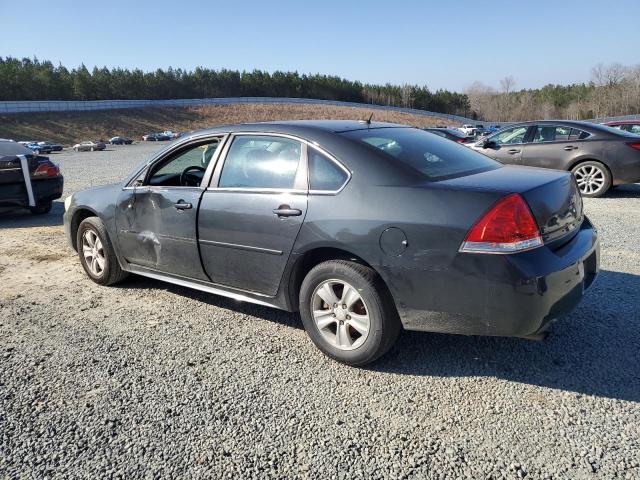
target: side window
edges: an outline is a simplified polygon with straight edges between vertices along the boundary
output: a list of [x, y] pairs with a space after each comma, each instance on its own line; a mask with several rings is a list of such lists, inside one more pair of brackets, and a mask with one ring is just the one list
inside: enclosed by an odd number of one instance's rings
[[520, 126], [501, 131], [489, 139], [499, 145], [510, 144], [515, 144], [524, 143], [524, 139], [528, 130], [528, 126]]
[[147, 184], [154, 186], [200, 186], [205, 171], [220, 143], [220, 139], [213, 139], [204, 144], [197, 145], [181, 152], [154, 167], [148, 180]]
[[227, 154], [218, 187], [225, 188], [265, 188], [290, 189], [294, 187], [296, 175], [301, 157], [301, 142], [282, 137], [240, 135], [235, 138]]
[[585, 139], [589, 137], [589, 133], [578, 129], [572, 128], [569, 137], [569, 141], [580, 140]]
[[570, 134], [573, 129], [563, 126], [544, 125], [536, 127], [534, 136], [532, 141], [535, 143], [543, 142], [564, 141], [569, 141]]
[[336, 191], [340, 189], [348, 179], [348, 174], [334, 162], [318, 151], [310, 147], [308, 148], [309, 182], [309, 189], [317, 191]]
[[631, 127], [629, 131], [634, 134], [640, 135], [640, 124], [634, 124], [629, 126]]

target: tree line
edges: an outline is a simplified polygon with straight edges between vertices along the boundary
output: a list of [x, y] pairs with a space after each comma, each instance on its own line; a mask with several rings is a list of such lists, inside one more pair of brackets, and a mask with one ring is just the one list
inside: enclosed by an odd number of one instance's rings
[[626, 66], [619, 63], [606, 64], [600, 63], [591, 69], [591, 78], [589, 82], [566, 85], [549, 84], [541, 88], [515, 90], [515, 79], [510, 75], [501, 80], [499, 89], [495, 89], [480, 82], [475, 82], [465, 91], [471, 106], [471, 116], [478, 119], [496, 121], [519, 121], [537, 119], [550, 119], [557, 118], [581, 120], [640, 113], [640, 65]]
[[277, 71], [272, 73], [259, 70], [248, 72], [224, 69], [216, 70], [199, 67], [189, 71], [178, 68], [159, 69], [150, 72], [134, 69], [96, 67], [90, 70], [84, 65], [71, 69], [45, 61], [27, 58], [0, 57], [0, 100], [64, 100], [167, 99], [226, 97], [288, 97], [322, 99], [414, 108], [450, 114], [463, 115], [470, 110], [469, 100], [465, 94], [444, 90], [430, 91], [426, 86], [408, 85], [373, 85], [345, 79], [336, 76]]

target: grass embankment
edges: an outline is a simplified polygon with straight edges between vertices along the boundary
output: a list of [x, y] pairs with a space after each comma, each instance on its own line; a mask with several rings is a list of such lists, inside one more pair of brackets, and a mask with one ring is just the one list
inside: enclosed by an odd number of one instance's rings
[[85, 140], [108, 139], [116, 135], [128, 136], [139, 141], [142, 135], [152, 132], [170, 130], [179, 132], [226, 124], [275, 120], [314, 119], [366, 119], [373, 113], [373, 120], [406, 124], [419, 127], [439, 125], [448, 123], [439, 118], [408, 114], [391, 111], [319, 105], [283, 104], [242, 104], [238, 105], [214, 105], [208, 106], [129, 109], [85, 112], [65, 112], [29, 113], [0, 116], [0, 138], [8, 138], [16, 140], [47, 140], [69, 145]]

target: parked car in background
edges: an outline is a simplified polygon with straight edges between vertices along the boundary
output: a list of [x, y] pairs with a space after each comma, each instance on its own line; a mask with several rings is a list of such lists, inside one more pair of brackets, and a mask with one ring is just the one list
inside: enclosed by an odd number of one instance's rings
[[570, 121], [536, 121], [512, 125], [471, 145], [472, 148], [503, 163], [566, 170], [573, 172], [583, 196], [598, 197], [607, 192], [612, 185], [640, 182], [640, 136], [606, 126], [588, 122]]
[[489, 134], [494, 133], [501, 129], [502, 128], [500, 125], [494, 124], [496, 125], [491, 125], [488, 127], [487, 128], [485, 134]]
[[73, 146], [73, 148], [76, 152], [83, 151], [94, 151], [105, 150], [106, 146], [105, 142], [97, 141], [83, 141]]
[[615, 121], [605, 123], [605, 125], [625, 131], [634, 134], [640, 135], [640, 118], [635, 120]]
[[365, 365], [385, 353], [394, 343], [401, 329], [470, 334], [539, 338], [551, 322], [572, 310], [596, 277], [599, 264], [599, 243], [596, 231], [585, 216], [575, 181], [568, 172], [505, 166], [470, 149], [420, 129], [386, 123], [347, 121], [295, 121], [226, 126], [192, 133], [163, 150], [120, 183], [76, 192], [65, 201], [64, 230], [89, 278], [102, 286], [120, 282], [129, 272], [239, 300], [299, 312], [308, 335], [321, 351], [333, 358], [352, 365]]
[[475, 134], [475, 126], [474, 126], [470, 124], [465, 124], [458, 128], [458, 130], [468, 136], [474, 136]]
[[38, 144], [41, 148], [45, 147], [49, 148], [52, 152], [58, 152], [63, 150], [63, 146], [59, 144], [53, 142], [45, 141], [40, 141], [42, 142], [38, 142]]
[[115, 145], [129, 145], [133, 143], [133, 140], [130, 138], [122, 136], [114, 136], [116, 137], [112, 137], [109, 141], [110, 144]]
[[45, 145], [41, 145], [36, 141], [20, 141], [18, 143], [30, 149], [33, 153], [38, 154], [42, 153], [44, 154], [48, 154], [52, 152], [51, 148]]
[[145, 135], [141, 138], [145, 141], [167, 141], [173, 139], [167, 135], [163, 133], [151, 133], [146, 135]]
[[438, 128], [431, 127], [423, 129], [428, 132], [429, 132], [459, 143], [464, 143], [468, 142], [473, 141], [475, 137], [469, 136], [463, 133], [458, 130], [451, 128]]
[[[61, 197], [63, 190], [63, 177], [58, 166], [53, 163], [47, 158], [36, 154], [30, 149], [16, 142], [0, 141], [0, 207], [22, 207], [29, 208], [32, 213], [37, 214], [48, 213], [51, 209], [53, 200]], [[29, 207], [29, 195], [22, 168], [20, 156], [25, 156], [35, 205]]]

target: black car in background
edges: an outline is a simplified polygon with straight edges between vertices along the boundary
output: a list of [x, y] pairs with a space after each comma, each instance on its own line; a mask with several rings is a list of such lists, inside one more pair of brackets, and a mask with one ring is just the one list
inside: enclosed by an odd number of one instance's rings
[[49, 150], [49, 154], [51, 152], [58, 152], [63, 150], [63, 146], [59, 144], [53, 142], [45, 141], [40, 141], [42, 142], [38, 142], [38, 144], [40, 148], [40, 153], [46, 153], [42, 148], [44, 147]]
[[[63, 190], [63, 177], [58, 166], [53, 163], [46, 157], [37, 155], [31, 150], [15, 142], [0, 141], [0, 207], [22, 207], [29, 208], [32, 213], [37, 214], [48, 213], [51, 209], [53, 200], [61, 198]], [[30, 182], [35, 205], [29, 206], [29, 194], [22, 167], [21, 157], [26, 159]]]
[[112, 137], [109, 141], [110, 144], [115, 145], [129, 145], [133, 143], [133, 141], [131, 138], [122, 136], [114, 136], [116, 137]]
[[640, 136], [621, 130], [590, 122], [545, 120], [511, 125], [471, 145], [473, 149], [506, 164], [547, 168], [570, 171], [574, 174], [582, 195], [588, 197], [598, 197], [606, 193], [612, 186], [640, 182]]
[[65, 201], [64, 230], [90, 280], [102, 285], [115, 284], [132, 273], [231, 298], [300, 313], [307, 333], [320, 350], [339, 361], [354, 365], [367, 364], [389, 350], [402, 329], [454, 333], [538, 338], [551, 323], [573, 309], [596, 277], [599, 263], [599, 236], [584, 213], [575, 180], [568, 172], [506, 166], [470, 149], [420, 129], [387, 123], [348, 121], [295, 121], [223, 126], [186, 135], [160, 151], [121, 182], [77, 192]]
[[466, 134], [458, 130], [452, 128], [432, 127], [424, 128], [425, 132], [426, 131], [448, 139], [453, 141], [457, 143], [464, 143], [473, 141], [476, 137], [466, 135]]
[[143, 141], [167, 141], [172, 139], [172, 137], [166, 134], [162, 133], [152, 133], [145, 135], [142, 137]]

